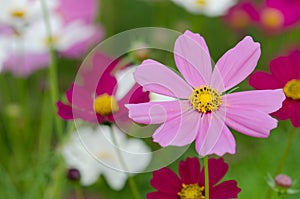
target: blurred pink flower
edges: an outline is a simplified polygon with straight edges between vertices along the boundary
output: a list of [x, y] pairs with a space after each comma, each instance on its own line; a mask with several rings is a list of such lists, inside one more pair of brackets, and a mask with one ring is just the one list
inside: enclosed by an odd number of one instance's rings
[[[104, 35], [103, 27], [95, 22], [99, 6], [97, 0], [79, 0], [72, 4], [70, 0], [59, 0], [51, 2], [49, 11], [51, 30], [52, 32], [50, 38], [44, 23], [40, 4], [37, 2], [31, 10], [26, 3], [22, 8], [22, 12], [26, 13], [32, 10], [33, 14], [28, 13], [28, 16], [38, 15], [34, 13], [40, 13], [41, 17], [30, 17], [30, 20], [26, 18], [20, 17], [16, 20], [12, 20], [11, 25], [7, 27], [7, 23], [0, 23], [0, 26], [12, 29], [9, 31], [0, 31], [0, 38], [4, 38], [6, 40], [6, 44], [1, 46], [4, 50], [8, 52], [3, 63], [3, 67], [4, 71], [11, 71], [14, 75], [21, 76], [26, 76], [38, 69], [41, 68], [47, 67], [49, 60], [49, 55], [48, 51], [49, 41], [51, 41], [55, 50], [64, 57], [79, 58], [91, 47], [102, 39]], [[17, 6], [20, 4], [13, 1], [7, 6], [7, 10], [11, 12], [11, 6]], [[13, 22], [18, 22], [20, 25], [16, 28]]]
[[259, 14], [256, 7], [255, 6], [252, 1], [243, 1], [229, 9], [228, 13], [224, 16], [225, 21], [232, 27], [235, 29], [240, 30], [244, 29], [259, 21]]
[[263, 71], [258, 71], [251, 75], [249, 80], [249, 84], [256, 89], [275, 89], [282, 88], [287, 98], [284, 100], [282, 108], [271, 114], [281, 120], [285, 120], [290, 119], [294, 127], [300, 127], [300, 50], [293, 50], [286, 56], [281, 56], [272, 60], [270, 64], [270, 69], [271, 73], [261, 72]]
[[[92, 69], [83, 71], [81, 75], [83, 84], [81, 85], [73, 83], [70, 89], [66, 93], [66, 98], [69, 104], [65, 104], [59, 101], [57, 104], [58, 110], [58, 115], [65, 120], [71, 120], [79, 118], [94, 123], [103, 123], [107, 122], [112, 123], [116, 120], [125, 121], [129, 121], [128, 115], [128, 111], [123, 104], [132, 103], [140, 103], [149, 101], [149, 92], [143, 92], [142, 88], [136, 83], [132, 85], [131, 81], [122, 81], [121, 84], [131, 84], [124, 89], [123, 85], [118, 85], [118, 79], [112, 74], [118, 65], [119, 60], [114, 60], [102, 54], [98, 53], [93, 56], [93, 64]], [[128, 70], [128, 68], [124, 68], [123, 70]]]
[[232, 128], [242, 133], [250, 136], [264, 138], [269, 136], [270, 130], [277, 126], [277, 121], [267, 114], [279, 109], [284, 98], [282, 89], [274, 90], [252, 91], [229, 93], [225, 92], [231, 89], [246, 78], [254, 69], [260, 56], [260, 44], [253, 42], [251, 37], [247, 36], [233, 48], [224, 54], [216, 64], [213, 72], [208, 49], [204, 39], [198, 34], [187, 31], [177, 39], [174, 48], [174, 56], [177, 67], [185, 80], [167, 67], [153, 60], [146, 60], [137, 68], [134, 74], [135, 80], [146, 90], [178, 99], [172, 101], [141, 103], [143, 104], [129, 104], [125, 106], [129, 109], [129, 117], [136, 122], [146, 124], [163, 124], [154, 132], [153, 137], [154, 141], [165, 147], [170, 145], [183, 146], [192, 143], [195, 139], [197, 152], [202, 156], [213, 154], [222, 155], [225, 153], [235, 153], [235, 140], [227, 125]]
[[[156, 192], [152, 192], [147, 194], [147, 199], [168, 199], [189, 198], [191, 197], [183, 197], [196, 193], [193, 198], [201, 199], [205, 198], [204, 187], [205, 186], [204, 179], [204, 169], [200, 167], [200, 163], [198, 158], [188, 158], [184, 161], [180, 161], [178, 171], [179, 177], [171, 170], [168, 168], [163, 168], [157, 171], [153, 171], [153, 177], [150, 182], [153, 187], [158, 190]], [[210, 199], [225, 199], [238, 198], [238, 193], [242, 190], [237, 186], [237, 182], [234, 180], [229, 180], [222, 182], [220, 182], [225, 175], [228, 170], [228, 166], [222, 158], [216, 159], [211, 158], [208, 162], [209, 168], [209, 189]], [[182, 197], [178, 197], [180, 193]]]
[[259, 11], [260, 13], [260, 23], [263, 28], [267, 31], [273, 32], [274, 31], [282, 31], [282, 29], [284, 29], [292, 27], [296, 25], [300, 22], [300, 1], [298, 0], [265, 0], [263, 4], [261, 6]]

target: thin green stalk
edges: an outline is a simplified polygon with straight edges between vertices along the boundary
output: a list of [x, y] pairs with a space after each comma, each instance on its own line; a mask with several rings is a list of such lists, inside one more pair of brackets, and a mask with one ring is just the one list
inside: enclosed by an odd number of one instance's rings
[[[127, 175], [129, 184], [134, 198], [137, 199], [141, 199], [137, 186], [133, 178], [129, 175]], [[123, 158], [122, 154], [121, 154], [119, 149], [116, 150], [116, 151], [122, 167], [123, 167], [123, 170], [128, 171], [126, 164]], [[112, 126], [110, 126], [112, 141], [115, 146], [118, 146], [118, 143], [115, 135], [113, 131]]]
[[279, 163], [275, 172], [275, 175], [279, 174], [282, 170], [283, 167], [285, 163], [291, 148], [293, 139], [294, 139], [295, 134], [297, 130], [297, 129], [293, 127], [289, 135], [289, 137], [283, 154]]
[[80, 182], [77, 182], [75, 186], [76, 199], [84, 199], [85, 197], [84, 196]]
[[[58, 86], [57, 73], [57, 65], [56, 56], [52, 41], [53, 40], [49, 39], [49, 52], [50, 56], [49, 71], [49, 76], [48, 76], [50, 83], [50, 91], [51, 99], [52, 113], [54, 117], [54, 120], [58, 137], [61, 139], [63, 131], [63, 126], [61, 121], [56, 115], [55, 111], [56, 109], [55, 104], [56, 102], [59, 98]], [[49, 14], [47, 6], [45, 0], [40, 0], [41, 2], [43, 12], [44, 16], [44, 20], [48, 35], [48, 39], [52, 37], [52, 33], [51, 28]]]
[[208, 160], [208, 156], [205, 156], [204, 159], [204, 164], [205, 180], [205, 199], [209, 199], [209, 175]]
[[[278, 165], [275, 172], [275, 176], [279, 174], [281, 173], [279, 172], [281, 172], [286, 161], [292, 145], [292, 142], [296, 133], [297, 129], [297, 128], [292, 127], [292, 129], [289, 135], [287, 143], [282, 156]], [[266, 195], [266, 199], [270, 199], [272, 197], [272, 193], [273, 193], [271, 188], [269, 188]]]

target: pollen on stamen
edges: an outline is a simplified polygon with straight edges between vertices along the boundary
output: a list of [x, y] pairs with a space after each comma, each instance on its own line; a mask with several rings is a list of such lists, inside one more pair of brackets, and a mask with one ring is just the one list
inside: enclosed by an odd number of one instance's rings
[[203, 87], [197, 88], [194, 89], [192, 94], [190, 97], [190, 102], [193, 108], [199, 112], [203, 114], [204, 113], [212, 112], [213, 111], [217, 111], [219, 107], [222, 103], [222, 98], [220, 94], [214, 89], [210, 87], [204, 86]]

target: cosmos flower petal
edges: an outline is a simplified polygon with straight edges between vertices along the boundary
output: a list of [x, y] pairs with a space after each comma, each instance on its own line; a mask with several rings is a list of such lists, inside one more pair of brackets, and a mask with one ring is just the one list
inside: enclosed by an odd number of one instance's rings
[[127, 174], [123, 172], [115, 170], [114, 168], [110, 168], [108, 167], [102, 166], [102, 173], [110, 187], [115, 190], [117, 191], [122, 189], [124, 186], [127, 180]]
[[[187, 99], [192, 93], [192, 87], [187, 84], [184, 80], [177, 75], [177, 74], [167, 67], [153, 60], [146, 60], [139, 66], [138, 66], [134, 74], [135, 79], [145, 90], [172, 97], [177, 98]], [[176, 84], [173, 83], [176, 82]]]
[[282, 105], [282, 103], [285, 98], [285, 96], [281, 88], [276, 90], [258, 90], [241, 92], [237, 92], [226, 95], [228, 106], [234, 108], [235, 110], [242, 109], [245, 107], [262, 111], [262, 112], [271, 113], [279, 109]]
[[242, 190], [237, 186], [237, 182], [233, 180], [227, 180], [229, 181], [225, 181], [212, 188], [210, 192], [210, 198], [217, 199], [223, 199], [234, 198], [238, 198], [238, 193]]
[[199, 154], [200, 155], [204, 157], [204, 156], [215, 153], [214, 148], [221, 135], [222, 132], [225, 125], [224, 121], [225, 119], [224, 115], [219, 113], [211, 112], [213, 113], [203, 115], [202, 118], [202, 122], [198, 131], [198, 135], [196, 141], [196, 149]]
[[202, 85], [208, 85], [210, 78], [212, 72], [211, 61], [207, 45], [203, 37], [198, 34], [193, 33], [187, 30], [183, 35], [179, 36], [175, 43], [174, 52], [174, 56], [177, 67], [188, 83], [194, 87], [199, 87]]
[[254, 73], [249, 77], [249, 85], [257, 89], [276, 89], [281, 88], [285, 85], [282, 83], [277, 79], [270, 74], [260, 71], [258, 71]]
[[201, 116], [198, 112], [191, 110], [189, 111], [184, 112], [179, 116], [168, 120], [157, 129], [152, 136], [154, 141], [155, 142], [159, 143], [162, 147], [165, 147], [170, 145], [177, 146], [184, 146], [194, 141], [197, 135], [199, 127], [200, 127], [201, 120]]
[[270, 130], [271, 130], [277, 127], [277, 121], [268, 114], [259, 110], [246, 108], [239, 108], [231, 107], [229, 106], [227, 110], [226, 120], [226, 124], [235, 130], [246, 135], [261, 138], [265, 138], [269, 136]]
[[91, 93], [90, 93], [83, 87], [74, 83], [73, 82], [70, 89], [66, 91], [66, 97], [69, 103], [75, 106], [80, 107], [83, 109], [89, 110], [93, 110], [93, 101], [91, 97]]
[[180, 161], [178, 169], [180, 177], [181, 177], [182, 183], [187, 184], [192, 184], [199, 183], [201, 177], [200, 174], [200, 164], [198, 159], [196, 158], [187, 158], [186, 161]]
[[228, 127], [225, 125], [224, 125], [221, 133], [219, 138], [218, 139], [217, 143], [215, 145], [212, 150], [214, 153], [215, 154], [219, 156], [222, 156], [227, 153], [232, 154], [234, 154], [236, 150], [236, 143], [234, 138]]
[[147, 199], [178, 199], [178, 195], [173, 194], [169, 194], [160, 192], [152, 192], [147, 194]]
[[159, 124], [171, 119], [175, 117], [179, 117], [179, 116], [182, 112], [190, 107], [189, 102], [190, 101], [185, 101], [173, 100], [175, 101], [154, 102], [135, 104], [129, 104], [125, 105], [129, 110], [129, 117], [135, 121], [136, 122], [146, 124]]
[[283, 103], [283, 104], [282, 108], [271, 114], [281, 120], [291, 119], [292, 124], [295, 128], [300, 127], [300, 101], [298, 100], [293, 100], [288, 98], [287, 97]]
[[[228, 90], [235, 86], [246, 78], [254, 69], [257, 63], [261, 53], [260, 47], [259, 43], [253, 41], [253, 40], [250, 36], [246, 36], [243, 40], [239, 42], [236, 46], [225, 53], [216, 64], [214, 71], [213, 71], [211, 83], [212, 87], [216, 88], [224, 87], [224, 91]], [[220, 77], [222, 78], [220, 81]]]
[[208, 163], [209, 167], [209, 170], [214, 171], [209, 173], [209, 179], [210, 187], [213, 187], [213, 185], [217, 184], [225, 175], [227, 173], [228, 169], [229, 168], [227, 163], [225, 163], [223, 159], [219, 158], [221, 159], [209, 159]]
[[[161, 169], [153, 172], [153, 177], [151, 181], [150, 180], [151, 185], [159, 191], [164, 193], [168, 193], [172, 194], [172, 193], [177, 195], [177, 192], [181, 190], [181, 182], [180, 180], [174, 172], [168, 168], [163, 168]], [[163, 181], [160, 179], [164, 179]]]

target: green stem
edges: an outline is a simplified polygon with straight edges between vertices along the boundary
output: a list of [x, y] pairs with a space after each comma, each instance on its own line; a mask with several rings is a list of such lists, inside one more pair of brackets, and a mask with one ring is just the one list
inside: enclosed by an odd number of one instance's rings
[[[55, 104], [58, 99], [58, 89], [57, 70], [57, 66], [55, 50], [54, 49], [53, 45], [50, 38], [49, 40], [49, 46], [48, 44], [50, 57], [49, 70], [49, 76], [48, 76], [50, 83], [50, 88], [51, 102], [53, 115], [57, 133], [59, 138], [61, 138], [62, 137], [63, 129], [62, 123], [60, 119], [56, 116], [55, 110], [56, 110]], [[52, 33], [51, 28], [49, 14], [45, 0], [40, 0], [41, 2], [43, 12], [44, 16], [44, 20], [48, 35], [48, 38], [52, 37]]]
[[275, 172], [275, 175], [279, 174], [282, 170], [283, 167], [285, 163], [291, 148], [293, 139], [294, 139], [295, 134], [297, 129], [293, 127], [290, 133], [285, 149], [280, 161]]
[[[137, 186], [133, 178], [129, 175], [127, 175], [130, 187], [134, 198], [137, 199], [141, 199]], [[128, 170], [125, 162], [121, 153], [119, 149], [116, 149], [117, 154], [120, 161], [121, 165], [123, 168], [124, 172], [127, 172]], [[118, 146], [118, 143], [114, 132], [113, 131], [112, 126], [110, 126], [112, 141], [115, 146]]]
[[[292, 127], [292, 129], [289, 135], [287, 143], [282, 156], [281, 155], [281, 159], [277, 167], [275, 172], [275, 176], [279, 174], [282, 170], [287, 158], [291, 148], [292, 144], [292, 142], [296, 133], [297, 129], [297, 128]], [[273, 193], [271, 188], [269, 188], [266, 195], [266, 199], [270, 199], [271, 198]]]
[[208, 156], [205, 156], [204, 159], [204, 165], [205, 181], [205, 199], [209, 199], [209, 175], [208, 160]]
[[77, 183], [76, 183], [75, 187], [76, 199], [84, 199], [85, 198], [83, 193], [82, 188], [79, 182]]

